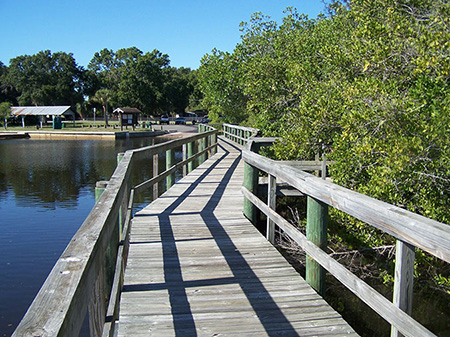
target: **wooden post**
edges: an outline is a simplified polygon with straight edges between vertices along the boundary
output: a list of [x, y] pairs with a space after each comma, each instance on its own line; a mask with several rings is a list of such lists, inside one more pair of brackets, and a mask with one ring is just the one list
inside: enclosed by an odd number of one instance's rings
[[[193, 156], [194, 152], [194, 142], [191, 142], [187, 144], [187, 157], [189, 158]], [[192, 161], [188, 163], [188, 169], [187, 173], [189, 174], [193, 170], [194, 166], [194, 161]]]
[[[203, 142], [204, 138], [201, 138], [200, 140], [199, 138], [197, 142], [198, 148], [197, 147], [198, 153], [202, 151], [204, 149], [203, 144], [204, 144]], [[204, 159], [203, 155], [200, 155], [197, 160], [198, 160], [198, 162], [197, 166], [201, 164], [204, 160]]]
[[[315, 161], [318, 162], [319, 162], [319, 160], [320, 158], [318, 153], [316, 153], [315, 156]], [[320, 171], [318, 170], [316, 170], [315, 173], [316, 176], [320, 177], [321, 175], [320, 176]]]
[[[214, 133], [213, 136], [213, 144], [217, 144], [217, 138], [218, 140], [217, 136], [217, 133]], [[213, 149], [212, 153], [213, 155], [217, 153], [217, 146]]]
[[[327, 233], [328, 211], [328, 206], [325, 204], [309, 196], [307, 198], [307, 224], [306, 233], [307, 239], [315, 244], [323, 250], [326, 251], [327, 245]], [[324, 295], [325, 291], [325, 279], [326, 273], [324, 268], [310, 257], [307, 254], [306, 261], [306, 280], [320, 295]]]
[[[188, 145], [184, 144], [182, 146], [182, 161], [185, 161], [187, 158], [187, 146]], [[183, 177], [187, 175], [187, 166], [185, 165], [183, 165]]]
[[100, 197], [104, 191], [108, 183], [108, 181], [98, 181], [96, 182], [95, 193], [95, 200], [96, 204], [97, 202], [100, 198]]
[[[173, 163], [173, 153], [172, 149], [170, 149], [166, 151], [166, 170], [170, 169], [172, 167]], [[174, 173], [167, 176], [166, 181], [166, 185], [167, 189], [171, 188], [173, 186], [174, 182], [175, 175]]]
[[322, 154], [322, 159], [321, 174], [321, 178], [325, 180], [326, 179], [327, 171], [326, 160], [325, 153]]
[[[251, 192], [256, 195], [258, 187], [258, 175], [259, 177], [258, 169], [248, 163], [244, 163], [244, 180], [243, 185]], [[257, 221], [257, 209], [250, 200], [244, 198], [243, 213], [252, 223], [256, 225]]]
[[[213, 144], [213, 135], [209, 135], [206, 139], [206, 146], [207, 148]], [[207, 159], [209, 159], [212, 155], [212, 150], [210, 150], [212, 149], [208, 150], [207, 155]]]
[[[414, 274], [415, 247], [407, 243], [397, 239], [396, 248], [395, 277], [393, 299], [393, 303], [399, 308], [411, 316], [412, 310], [413, 292]], [[403, 336], [394, 326], [391, 326], [391, 337], [398, 337]]]
[[124, 156], [124, 153], [118, 153], [117, 156], [117, 163], [118, 165]]
[[[205, 150], [206, 148], [206, 137], [205, 137], [199, 140], [199, 152]], [[206, 159], [206, 153], [201, 155], [199, 160], [199, 164], [203, 163]]]
[[[268, 199], [267, 203], [269, 207], [270, 208], [274, 210], [276, 209], [276, 177], [269, 174], [268, 178]], [[268, 216], [267, 221], [267, 225], [266, 236], [267, 240], [273, 244], [274, 244], [275, 240], [275, 224]]]
[[[159, 172], [158, 161], [159, 156], [158, 154], [154, 154], [153, 157], [153, 177], [154, 177], [158, 176]], [[159, 194], [158, 187], [158, 183], [155, 183], [153, 186], [153, 200], [155, 200], [158, 198]]]

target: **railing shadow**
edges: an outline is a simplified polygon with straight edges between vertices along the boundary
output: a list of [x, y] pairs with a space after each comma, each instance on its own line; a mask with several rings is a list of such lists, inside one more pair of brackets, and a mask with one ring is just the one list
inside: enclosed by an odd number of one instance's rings
[[[282, 326], [285, 334], [291, 336], [297, 336], [298, 334], [275, 302], [258, 277], [254, 272], [237, 248], [214, 213], [218, 205], [220, 200], [224, 196], [225, 189], [238, 165], [241, 159], [241, 155], [235, 159], [230, 167], [227, 171], [210, 199], [201, 212], [201, 216], [213, 237], [214, 238], [221, 237], [216, 242], [227, 262], [235, 278], [236, 283], [238, 283], [243, 291], [269, 336], [273, 335], [276, 325]], [[261, 299], [264, 299], [264, 307], [261, 306]], [[270, 316], [270, 320], [264, 319]], [[258, 297], [252, 296], [257, 293]]]
[[[222, 157], [218, 159], [210, 166], [178, 197], [164, 211], [159, 214], [136, 215], [136, 217], [145, 216], [158, 216], [163, 254], [164, 275], [165, 283], [129, 285], [124, 287], [123, 292], [160, 290], [164, 289], [168, 290], [175, 335], [180, 336], [197, 336], [195, 321], [186, 289], [192, 287], [199, 287], [217, 285], [236, 284], [240, 286], [266, 332], [270, 336], [278, 335], [277, 330], [282, 325], [284, 335], [294, 336], [298, 335], [293, 327], [240, 252], [214, 213], [224, 195], [225, 190], [240, 162], [241, 156], [235, 158], [220, 180], [211, 197], [202, 210], [198, 213], [208, 229], [214, 241], [224, 257], [233, 276], [220, 278], [184, 281], [177, 244], [181, 240], [176, 240], [171, 223], [170, 217], [181, 204], [203, 183], [205, 179], [230, 153], [226, 148], [222, 147], [223, 152]], [[240, 149], [231, 143], [225, 142], [230, 146]]]

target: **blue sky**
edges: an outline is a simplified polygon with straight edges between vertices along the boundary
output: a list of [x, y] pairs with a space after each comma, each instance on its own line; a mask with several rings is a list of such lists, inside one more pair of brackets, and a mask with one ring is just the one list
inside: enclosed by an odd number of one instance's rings
[[161, 1], [149, 0], [131, 0], [127, 1], [107, 0], [0, 0], [0, 61], [9, 66], [10, 59], [20, 55], [32, 55], [42, 50], [61, 51], [73, 54], [78, 64], [86, 67], [95, 52], [105, 48], [115, 50], [135, 46], [146, 53], [155, 49], [169, 55], [173, 67], [189, 67], [194, 70], [199, 67], [201, 58], [214, 48], [231, 52], [240, 40], [239, 24], [243, 21], [249, 21], [252, 13], [259, 11], [280, 23], [285, 8], [292, 5], [301, 13], [308, 14], [310, 18], [314, 18], [323, 10], [324, 6], [321, 0], [189, 0], [165, 0]]

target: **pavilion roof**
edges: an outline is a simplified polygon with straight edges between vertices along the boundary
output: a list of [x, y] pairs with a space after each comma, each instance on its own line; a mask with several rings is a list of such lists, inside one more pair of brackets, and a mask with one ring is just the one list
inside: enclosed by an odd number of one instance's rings
[[70, 106], [19, 106], [17, 107], [11, 107], [11, 111], [12, 115], [19, 116], [38, 115], [49, 115], [53, 116], [68, 115], [75, 115]]

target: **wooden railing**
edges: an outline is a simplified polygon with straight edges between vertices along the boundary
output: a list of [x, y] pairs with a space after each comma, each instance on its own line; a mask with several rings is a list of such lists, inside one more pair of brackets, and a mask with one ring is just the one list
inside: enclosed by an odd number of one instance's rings
[[[168, 189], [174, 182], [174, 172], [182, 167], [185, 174], [194, 169], [194, 161], [202, 162], [206, 157], [215, 153], [217, 148], [217, 130], [209, 126], [202, 125], [200, 129], [201, 133], [185, 138], [169, 141], [161, 144], [128, 151], [118, 155], [118, 164], [109, 182], [98, 182], [96, 190], [97, 202], [57, 262], [12, 336], [78, 336], [86, 316], [87, 310], [89, 311], [89, 325], [91, 336], [113, 336], [118, 313], [118, 307], [128, 253], [130, 224], [134, 195], [146, 189], [157, 186], [159, 181], [166, 179]], [[133, 164], [142, 159], [155, 163], [152, 178], [136, 186], [131, 185], [131, 175]], [[166, 171], [159, 173], [157, 167], [158, 155], [166, 153]], [[184, 150], [182, 162], [174, 163], [173, 150], [180, 147]], [[154, 189], [154, 196], [159, 194]]]
[[244, 145], [245, 145], [250, 138], [254, 137], [258, 134], [259, 130], [252, 128], [235, 125], [229, 124], [223, 124], [222, 127], [222, 131], [224, 136], [229, 139], [239, 144]]
[[[267, 216], [267, 239], [273, 242], [275, 225], [292, 238], [309, 256], [306, 260], [306, 280], [321, 294], [324, 290], [325, 269], [355, 294], [382, 317], [392, 325], [391, 336], [435, 336], [410, 316], [412, 305], [415, 247], [427, 252], [446, 262], [450, 262], [450, 225], [438, 222], [345, 188], [305, 172], [287, 162], [275, 161], [257, 154], [259, 147], [272, 144], [273, 139], [253, 138], [247, 144], [242, 153], [245, 164], [243, 193], [246, 201], [250, 206], [244, 209], [248, 218], [252, 218], [256, 208]], [[338, 209], [397, 238], [393, 303], [349, 271], [325, 252], [326, 248], [328, 205]], [[306, 236], [295, 227], [275, 212], [276, 194], [276, 184], [280, 179], [307, 196], [307, 221]], [[256, 196], [259, 171], [265, 172], [268, 176], [267, 203]]]

